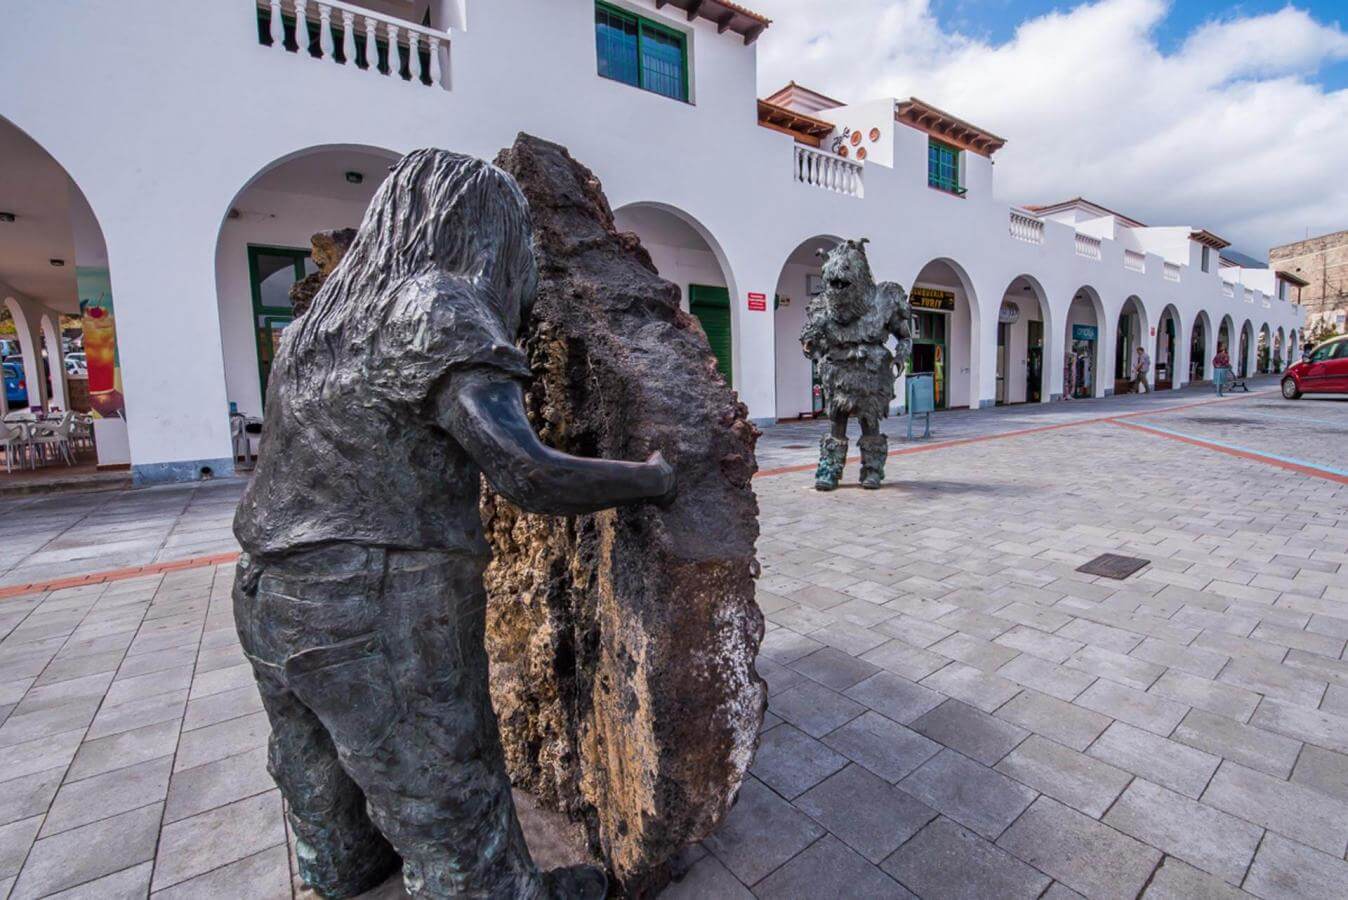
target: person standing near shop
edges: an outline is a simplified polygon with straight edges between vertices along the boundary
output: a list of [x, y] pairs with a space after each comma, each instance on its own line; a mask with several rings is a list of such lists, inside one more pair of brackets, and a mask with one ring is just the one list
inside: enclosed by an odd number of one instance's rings
[[1230, 361], [1225, 344], [1219, 344], [1217, 351], [1213, 359], [1214, 381], [1218, 397], [1222, 396], [1224, 386], [1230, 376]]
[[1137, 393], [1149, 393], [1149, 388], [1147, 384], [1147, 378], [1151, 365], [1151, 360], [1144, 347], [1137, 347], [1133, 370], [1135, 389]]

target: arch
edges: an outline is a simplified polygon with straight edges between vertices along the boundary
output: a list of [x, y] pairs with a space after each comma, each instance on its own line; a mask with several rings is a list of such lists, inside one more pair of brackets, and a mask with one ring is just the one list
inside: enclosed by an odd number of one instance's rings
[[819, 234], [807, 238], [798, 243], [786, 257], [781, 267], [775, 287], [774, 308], [774, 329], [775, 349], [774, 370], [776, 403], [775, 414], [778, 419], [788, 419], [815, 415], [822, 409], [822, 396], [816, 391], [813, 365], [802, 355], [799, 340], [809, 302], [823, 287], [817, 280], [822, 268], [822, 261], [816, 253], [829, 250], [841, 243], [843, 238], [829, 234]]
[[227, 401], [235, 409], [249, 415], [261, 415], [265, 382], [280, 333], [290, 321], [288, 285], [315, 267], [308, 260], [312, 234], [324, 230], [359, 226], [368, 203], [387, 173], [387, 167], [403, 155], [387, 148], [359, 143], [311, 145], [286, 154], [262, 166], [237, 190], [222, 213], [215, 246], [215, 278]]
[[44, 346], [47, 372], [46, 386], [50, 405], [61, 410], [69, 410], [69, 392], [67, 386], [62, 336], [59, 327], [53, 320], [52, 312], [44, 312], [40, 319], [40, 330]]
[[[1114, 356], [1114, 375], [1116, 392], [1134, 391], [1134, 366], [1138, 347], [1147, 348], [1151, 345], [1150, 332], [1150, 322], [1146, 308], [1139, 295], [1127, 296], [1121, 305], [1116, 321]], [[1147, 375], [1149, 385], [1153, 385], [1157, 368], [1153, 365]]]
[[1289, 334], [1289, 339], [1287, 355], [1286, 359], [1289, 365], [1294, 362], [1299, 361], [1301, 357], [1301, 343], [1302, 337], [1299, 329], [1292, 329]]
[[1243, 322], [1237, 337], [1237, 354], [1232, 360], [1237, 370], [1236, 374], [1240, 377], [1246, 377], [1254, 371], [1255, 336], [1253, 326], [1251, 321], [1247, 319]]
[[1177, 309], [1173, 303], [1167, 303], [1163, 308], [1158, 319], [1154, 341], [1153, 378], [1158, 389], [1179, 389], [1186, 381], [1185, 372], [1188, 354], [1184, 343], [1183, 324]]
[[1272, 346], [1273, 350], [1272, 371], [1275, 373], [1281, 373], [1288, 361], [1288, 357], [1284, 354], [1287, 346], [1286, 333], [1283, 326], [1279, 326], [1273, 339]]
[[996, 400], [998, 404], [1012, 404], [1026, 402], [1048, 402], [1053, 399], [1050, 360], [1057, 356], [1050, 352], [1056, 332], [1047, 293], [1037, 278], [1021, 273], [1011, 280], [1002, 294], [998, 312], [996, 369], [997, 375]]
[[1271, 370], [1272, 350], [1272, 334], [1269, 324], [1266, 322], [1261, 325], [1257, 334], [1256, 345], [1256, 370], [1258, 374], [1266, 374]]
[[698, 217], [675, 205], [662, 201], [642, 200], [627, 203], [614, 211], [615, 224], [620, 231], [630, 231], [638, 235], [661, 276], [679, 286], [682, 306], [701, 322], [728, 383], [736, 388], [744, 370], [740, 353], [741, 322], [739, 305], [734, 301], [738, 294], [731, 265], [722, 245]]
[[1189, 350], [1188, 381], [1195, 382], [1210, 380], [1212, 376], [1210, 360], [1215, 354], [1215, 338], [1209, 313], [1202, 308], [1195, 317], [1191, 331]]
[[[930, 370], [942, 374], [937, 380], [938, 407], [967, 406], [974, 409], [995, 403], [995, 396], [982, 396], [982, 370], [983, 324], [980, 303], [972, 281], [964, 267], [949, 257], [936, 257], [919, 268], [911, 283], [910, 295], [914, 297], [919, 332], [914, 341], [913, 371]], [[918, 288], [926, 288], [933, 292], [927, 301], [919, 296]], [[923, 302], [932, 304], [928, 309], [920, 307]]]
[[1064, 333], [1064, 398], [1077, 398], [1101, 397], [1113, 391], [1113, 380], [1101, 376], [1106, 373], [1109, 326], [1100, 292], [1093, 285], [1085, 284], [1076, 289], [1069, 304]]

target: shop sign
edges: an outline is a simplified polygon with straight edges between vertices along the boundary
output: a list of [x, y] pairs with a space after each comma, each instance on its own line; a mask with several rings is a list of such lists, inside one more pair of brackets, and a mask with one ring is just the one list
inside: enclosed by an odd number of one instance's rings
[[910, 295], [910, 303], [913, 308], [946, 311], [955, 311], [955, 294], [949, 291], [925, 287], [914, 287]]
[[748, 294], [748, 311], [767, 311], [767, 304], [766, 295], [762, 293], [756, 293], [752, 292]]
[[1097, 341], [1097, 327], [1093, 326], [1078, 324], [1073, 324], [1072, 336], [1074, 341]]
[[1018, 321], [1020, 313], [1020, 308], [1015, 304], [1004, 300], [999, 310], [999, 323], [1004, 324], [1013, 324]]

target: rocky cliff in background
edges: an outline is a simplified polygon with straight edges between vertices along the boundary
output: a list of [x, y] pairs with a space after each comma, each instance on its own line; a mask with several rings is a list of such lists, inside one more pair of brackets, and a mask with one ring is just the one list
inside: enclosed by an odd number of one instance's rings
[[598, 180], [561, 147], [523, 135], [496, 162], [515, 177], [531, 204], [540, 273], [538, 298], [526, 342], [535, 377], [526, 394], [531, 418], [546, 443], [576, 455], [638, 460], [659, 449], [677, 470], [678, 496], [669, 508], [640, 507], [566, 519], [524, 514], [488, 490], [482, 507], [495, 557], [487, 574], [492, 692], [512, 779], [546, 803], [581, 821], [620, 891], [627, 896], [650, 896], [667, 881], [670, 861], [680, 849], [710, 834], [729, 810], [754, 755], [767, 694], [753, 666], [764, 626], [754, 598], [757, 503], [751, 488], [757, 432], [721, 375], [699, 323], [680, 309], [678, 287], [661, 279], [635, 235], [619, 234]]

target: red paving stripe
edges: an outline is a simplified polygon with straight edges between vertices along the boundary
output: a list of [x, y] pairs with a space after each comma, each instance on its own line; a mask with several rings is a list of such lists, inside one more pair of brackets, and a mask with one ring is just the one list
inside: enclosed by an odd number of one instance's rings
[[1145, 425], [1121, 421], [1111, 421], [1116, 426], [1146, 433], [1153, 436], [1166, 438], [1239, 458], [1257, 462], [1310, 476], [1332, 481], [1343, 484], [1348, 484], [1348, 477], [1337, 473], [1272, 457], [1255, 452], [1238, 449], [1170, 432], [1150, 428]]
[[0, 587], [0, 600], [28, 594], [41, 593], [90, 584], [111, 582], [170, 572], [230, 563], [237, 560], [239, 552], [227, 552], [217, 554], [93, 573], [47, 581], [3, 587]]
[[[1181, 411], [1256, 396], [1267, 391], [1256, 391], [1236, 397], [1224, 397], [1173, 406], [1138, 411], [1007, 431], [902, 448], [888, 452], [890, 456], [903, 456], [978, 443], [1109, 422], [1116, 422], [1122, 419]], [[755, 474], [755, 478], [768, 477], [816, 470], [817, 462], [762, 470]], [[846, 463], [854, 464], [860, 461], [860, 456], [847, 457]]]

